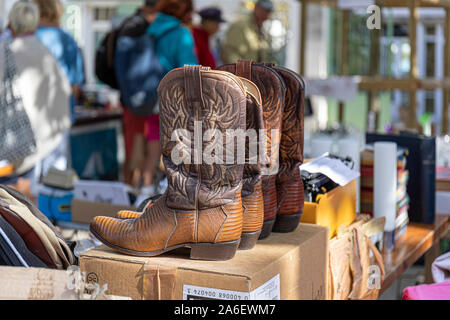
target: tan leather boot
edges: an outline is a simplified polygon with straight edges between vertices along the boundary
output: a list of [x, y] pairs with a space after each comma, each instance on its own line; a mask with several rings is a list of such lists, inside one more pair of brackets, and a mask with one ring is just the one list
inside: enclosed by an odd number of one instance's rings
[[[244, 250], [252, 249], [255, 245], [261, 234], [264, 220], [264, 207], [261, 178], [261, 163], [258, 152], [257, 145], [259, 145], [259, 131], [264, 129], [264, 124], [262, 106], [262, 99], [258, 88], [254, 83], [244, 78], [240, 77], [247, 90], [247, 97], [246, 116], [247, 122], [246, 126], [248, 136], [251, 137], [249, 131], [253, 130], [256, 136], [256, 141], [250, 141], [250, 139], [246, 139], [245, 146], [245, 163], [243, 177], [242, 199], [243, 207], [243, 229], [239, 249]], [[254, 143], [254, 146], [249, 145]]]
[[263, 239], [270, 235], [274, 225], [277, 213], [277, 197], [276, 180], [278, 172], [278, 165], [279, 149], [281, 134], [282, 113], [285, 100], [286, 89], [284, 81], [276, 71], [269, 67], [249, 61], [242, 60], [234, 64], [225, 65], [218, 68], [220, 70], [227, 71], [250, 80], [257, 86], [260, 91], [262, 100], [264, 125], [267, 135], [265, 167], [263, 166], [262, 186], [264, 206], [264, 225], [259, 239]]
[[[257, 148], [255, 154], [256, 158], [250, 159], [250, 143], [259, 144], [259, 130], [264, 130], [264, 124], [262, 106], [262, 99], [259, 90], [255, 84], [245, 78], [239, 77], [243, 83], [247, 91], [246, 118], [247, 124], [246, 126], [247, 130], [254, 130], [257, 141], [250, 142], [247, 138], [245, 145], [246, 150], [245, 157], [246, 155], [243, 177], [242, 202], [243, 206], [243, 229], [239, 249], [244, 250], [252, 249], [255, 245], [261, 233], [264, 220], [264, 207], [261, 178], [261, 165]], [[137, 212], [131, 211], [121, 211], [117, 214], [119, 219], [135, 219], [141, 216], [145, 210], [138, 210]], [[151, 206], [154, 202], [149, 202], [145, 206]]]
[[142, 214], [139, 218], [132, 220], [123, 220], [106, 217], [96, 217], [91, 224], [91, 231], [103, 243], [123, 253], [138, 256], [155, 256], [180, 247], [191, 247], [190, 255], [191, 259], [222, 260], [232, 259], [239, 244], [242, 231], [242, 203], [241, 199], [243, 164], [239, 164], [237, 158], [239, 145], [229, 143], [223, 148], [226, 154], [234, 150], [233, 163], [220, 164], [214, 163], [208, 164], [203, 161], [204, 153], [217, 143], [214, 139], [206, 140], [194, 130], [200, 125], [204, 133], [212, 129], [226, 136], [227, 130], [246, 130], [246, 90], [239, 78], [225, 72], [201, 70], [199, 66], [188, 66], [170, 72], [161, 82], [158, 93], [160, 103], [161, 147], [168, 183], [168, 188], [164, 195]]

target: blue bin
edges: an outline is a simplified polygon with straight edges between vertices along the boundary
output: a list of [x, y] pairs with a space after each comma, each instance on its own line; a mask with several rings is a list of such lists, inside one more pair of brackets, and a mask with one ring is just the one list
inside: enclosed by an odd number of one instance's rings
[[74, 195], [74, 191], [68, 191], [54, 188], [46, 187], [41, 187], [39, 192], [38, 201], [38, 207], [40, 211], [44, 214], [52, 221], [59, 221], [70, 222], [72, 221], [71, 206]]

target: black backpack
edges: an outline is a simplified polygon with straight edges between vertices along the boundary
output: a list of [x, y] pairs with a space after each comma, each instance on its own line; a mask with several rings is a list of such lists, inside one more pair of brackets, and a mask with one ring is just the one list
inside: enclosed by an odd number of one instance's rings
[[98, 79], [109, 86], [114, 89], [119, 89], [119, 85], [116, 77], [115, 64], [115, 51], [118, 38], [122, 36], [137, 37], [145, 33], [149, 25], [149, 23], [139, 11], [132, 16], [127, 18], [118, 28], [113, 30], [106, 34], [96, 52], [95, 63], [95, 72]]

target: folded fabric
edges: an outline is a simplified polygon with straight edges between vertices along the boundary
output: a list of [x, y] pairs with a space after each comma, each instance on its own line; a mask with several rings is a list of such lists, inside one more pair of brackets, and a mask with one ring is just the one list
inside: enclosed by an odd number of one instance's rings
[[13, 266], [44, 268], [47, 266], [28, 249], [25, 243], [21, 237], [9, 223], [0, 216], [0, 236], [2, 244], [0, 244], [1, 249], [5, 258], [3, 259], [4, 265]]
[[432, 265], [432, 274], [434, 281], [434, 282], [439, 283], [443, 282], [450, 281], [450, 252], [447, 253], [443, 255], [442, 255], [436, 259], [435, 260]]
[[408, 287], [404, 289], [403, 294], [402, 300], [450, 300], [450, 281], [446, 282], [427, 285], [423, 285]]
[[47, 267], [52, 268], [57, 268], [56, 264], [54, 263], [41, 239], [31, 226], [26, 223], [22, 218], [12, 211], [7, 208], [8, 204], [5, 205], [3, 200], [0, 198], [0, 217], [6, 220], [15, 230], [19, 234], [21, 238], [25, 243], [28, 249], [32, 252], [44, 262]]
[[21, 194], [16, 191], [4, 186], [0, 186], [0, 198], [3, 204], [7, 203], [6, 208], [13, 212], [23, 220], [29, 226], [40, 239], [55, 266], [59, 269], [65, 269], [76, 262], [70, 248], [48, 219], [39, 211], [31, 201]]

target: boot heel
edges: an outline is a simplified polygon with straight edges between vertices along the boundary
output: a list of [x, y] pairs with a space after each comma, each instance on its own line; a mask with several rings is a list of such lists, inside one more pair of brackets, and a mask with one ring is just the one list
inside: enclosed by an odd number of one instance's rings
[[271, 233], [273, 229], [275, 223], [275, 219], [267, 221], [266, 220], [263, 224], [263, 228], [261, 233], [259, 237], [259, 241], [260, 240], [267, 238]]
[[200, 260], [223, 261], [232, 259], [234, 257], [238, 247], [239, 247], [240, 239], [239, 240], [221, 243], [214, 243], [216, 244], [208, 243], [200, 243], [192, 245], [190, 256], [191, 259]]
[[256, 244], [262, 231], [263, 230], [259, 230], [259, 231], [247, 233], [242, 233], [241, 237], [241, 241], [238, 249], [241, 250], [249, 250], [253, 248]]
[[299, 214], [287, 215], [278, 215], [276, 219], [275, 224], [272, 231], [278, 233], [286, 233], [293, 232], [298, 226], [300, 222], [301, 217], [302, 213], [297, 213]]

